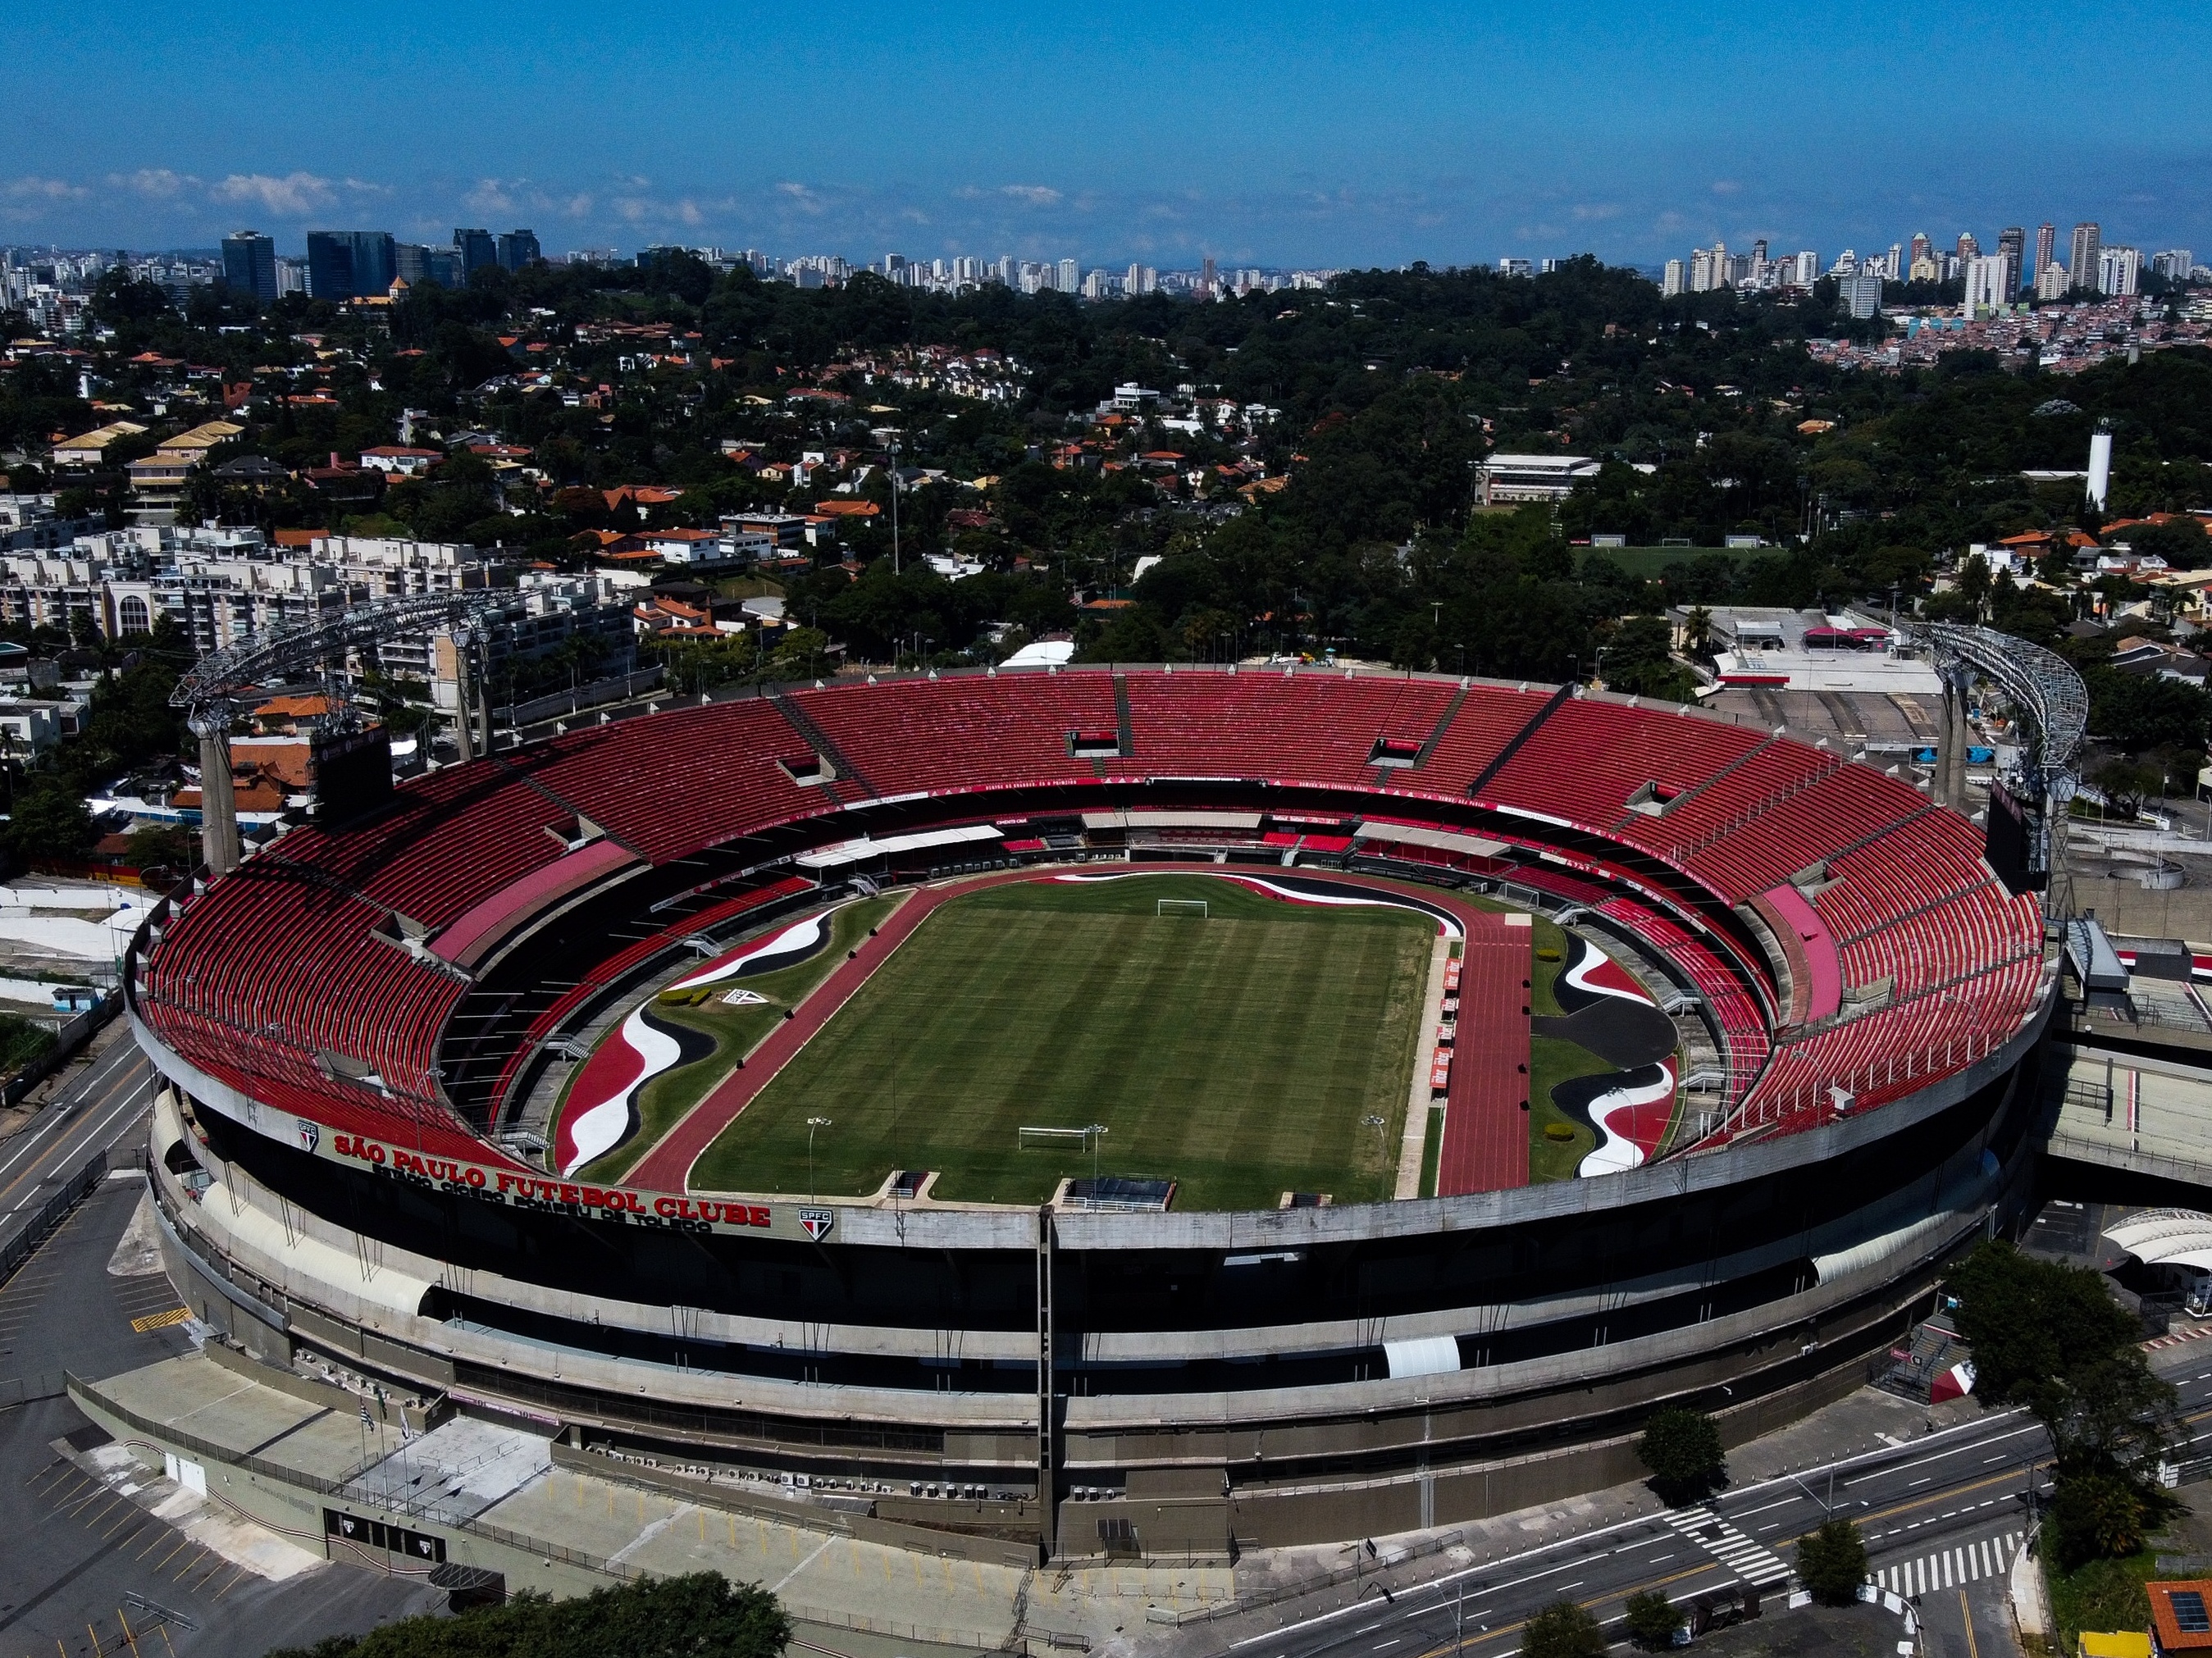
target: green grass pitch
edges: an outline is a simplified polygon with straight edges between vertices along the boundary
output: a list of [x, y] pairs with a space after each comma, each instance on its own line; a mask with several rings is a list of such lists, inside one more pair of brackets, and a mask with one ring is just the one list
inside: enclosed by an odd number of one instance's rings
[[[1023, 883], [951, 899], [934, 913], [707, 1151], [692, 1177], [702, 1190], [806, 1192], [808, 1116], [832, 1120], [816, 1137], [812, 1187], [823, 1196], [871, 1193], [894, 1169], [939, 1170], [933, 1196], [948, 1200], [1041, 1203], [1061, 1177], [1090, 1175], [1092, 1157], [1078, 1145], [1018, 1148], [1019, 1127], [1108, 1125], [1097, 1157], [1100, 1173], [1176, 1178], [1178, 1209], [1273, 1208], [1285, 1190], [1329, 1191], [1341, 1202], [1388, 1197], [1395, 1176], [1435, 924], [1401, 910], [1304, 908], [1206, 877], [1149, 875], [1095, 884]], [[1205, 899], [1207, 918], [1156, 914], [1160, 898]]]

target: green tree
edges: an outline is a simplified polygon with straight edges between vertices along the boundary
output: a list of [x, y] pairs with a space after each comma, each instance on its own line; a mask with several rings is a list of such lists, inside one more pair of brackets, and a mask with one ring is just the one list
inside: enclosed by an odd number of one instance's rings
[[20, 865], [39, 859], [81, 859], [89, 854], [96, 839], [93, 821], [82, 797], [62, 775], [53, 773], [38, 773], [16, 789], [15, 808], [5, 833], [9, 847]]
[[1989, 600], [1992, 580], [1991, 572], [1986, 560], [1979, 554], [1971, 554], [1958, 565], [1956, 578], [1956, 591], [1978, 617], [1984, 611]]
[[1960, 1299], [1957, 1326], [1975, 1355], [1978, 1392], [1987, 1405], [2026, 1406], [2051, 1432], [2063, 1480], [2070, 1472], [2112, 1472], [2150, 1464], [2163, 1446], [2174, 1397], [2172, 1388], [2152, 1374], [2140, 1346], [2138, 1321], [2112, 1299], [2095, 1271], [2037, 1260], [1998, 1239], [1984, 1242], [1948, 1274], [1946, 1286]]
[[2056, 1557], [2062, 1569], [2070, 1571], [2092, 1560], [2124, 1558], [2141, 1552], [2154, 1517], [2146, 1491], [2129, 1479], [2109, 1473], [2083, 1471], [2062, 1480], [2053, 1498], [2049, 1522]]
[[1684, 1621], [1681, 1612], [1662, 1590], [1648, 1589], [1629, 1596], [1625, 1605], [1626, 1624], [1632, 1637], [1641, 1646], [1654, 1650], [1669, 1648]]
[[2122, 674], [2099, 663], [2083, 674], [2091, 694], [2091, 731], [2131, 754], [2161, 746], [2201, 749], [2205, 746], [2209, 722], [2212, 724], [2212, 695], [2192, 684], [2158, 676], [2140, 677]]
[[1652, 1486], [1670, 1506], [1679, 1506], [1701, 1500], [1725, 1479], [1725, 1460], [1717, 1424], [1705, 1413], [1681, 1406], [1668, 1406], [1650, 1417], [1638, 1448], [1638, 1456], [1652, 1474]]
[[1867, 1553], [1858, 1528], [1848, 1519], [1833, 1517], [1797, 1540], [1797, 1575], [1804, 1588], [1821, 1604], [1833, 1606], [1850, 1604], [1868, 1574]]
[[1589, 1611], [1564, 1598], [1551, 1604], [1531, 1618], [1524, 1628], [1521, 1649], [1522, 1658], [1604, 1658], [1608, 1644], [1602, 1629]]
[[143, 870], [155, 865], [182, 870], [189, 867], [191, 861], [191, 837], [183, 828], [146, 823], [131, 832], [125, 859], [133, 868]]
[[1671, 656], [1671, 630], [1664, 618], [1650, 615], [1627, 617], [1617, 628], [1604, 658], [1605, 679], [1609, 689], [1632, 695], [1686, 701], [1695, 683], [1692, 675]]
[[2143, 800], [2159, 791], [2164, 780], [2163, 768], [2118, 756], [2102, 762], [2092, 774], [2091, 780], [2106, 798], [2108, 804], [2122, 816], [2131, 817], [2137, 814]]
[[697, 1658], [779, 1658], [790, 1638], [790, 1624], [773, 1594], [757, 1586], [734, 1584], [714, 1572], [622, 1584], [560, 1602], [526, 1594], [501, 1606], [472, 1611], [453, 1618], [416, 1617], [385, 1625], [365, 1635], [330, 1637], [312, 1648], [273, 1650], [267, 1658], [603, 1658], [606, 1655], [691, 1655]]

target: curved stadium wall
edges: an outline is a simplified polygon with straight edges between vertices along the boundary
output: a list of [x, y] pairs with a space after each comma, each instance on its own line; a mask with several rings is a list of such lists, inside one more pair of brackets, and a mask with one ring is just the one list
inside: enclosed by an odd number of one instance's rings
[[[806, 1476], [917, 1524], [987, 1528], [1073, 1556], [1133, 1536], [1146, 1552], [1194, 1554], [1442, 1524], [1634, 1475], [1626, 1438], [1655, 1403], [1686, 1400], [1754, 1432], [1850, 1387], [1909, 1326], [1946, 1257], [2012, 1216], [2023, 1188], [2033, 1054], [2050, 1003], [2040, 919], [1981, 862], [1978, 832], [1898, 780], [1814, 744], [1671, 705], [1437, 676], [1106, 669], [901, 678], [684, 706], [526, 745], [410, 783], [380, 820], [337, 831], [301, 829], [150, 923], [130, 963], [131, 1017], [164, 1076], [154, 1149], [174, 1274], [210, 1321], [278, 1363], [305, 1346], [405, 1387], [554, 1422], [575, 1442]], [[1066, 859], [1301, 860], [1494, 893], [1622, 942], [1696, 1005], [1715, 1051], [1705, 1138], [1635, 1171], [1456, 1197], [1236, 1213], [907, 1209], [563, 1184], [514, 1146], [514, 1116], [569, 1035], [690, 957], [686, 940], [735, 937], [819, 897], [822, 851], [907, 837], [864, 865], [881, 882]], [[1198, 817], [1231, 824], [1198, 847], [1143, 828]]]

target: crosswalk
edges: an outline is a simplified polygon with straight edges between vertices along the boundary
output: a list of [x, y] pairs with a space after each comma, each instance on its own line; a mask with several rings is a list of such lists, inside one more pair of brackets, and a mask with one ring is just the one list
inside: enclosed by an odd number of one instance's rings
[[1872, 1574], [1872, 1581], [1880, 1588], [1904, 1595], [1918, 1595], [1998, 1575], [2008, 1569], [2021, 1544], [2021, 1533], [2014, 1532], [1935, 1552], [1918, 1559], [1887, 1567]]
[[1787, 1564], [1705, 1506], [1668, 1511], [1664, 1518], [1685, 1539], [1695, 1543], [1746, 1582], [1763, 1588], [1786, 1580], [1792, 1570]]

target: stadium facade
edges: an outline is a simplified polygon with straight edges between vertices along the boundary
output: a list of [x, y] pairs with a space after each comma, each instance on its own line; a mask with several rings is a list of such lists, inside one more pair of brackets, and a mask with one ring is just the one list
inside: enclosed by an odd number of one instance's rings
[[[1972, 826], [1849, 755], [1672, 705], [1453, 677], [1248, 669], [929, 675], [671, 708], [507, 750], [413, 783], [374, 823], [299, 830], [148, 925], [128, 964], [131, 1018], [161, 1072], [154, 1157], [170, 1271], [200, 1316], [271, 1363], [318, 1353], [407, 1392], [538, 1422], [578, 1445], [750, 1470], [894, 1520], [1036, 1545], [1047, 1555], [1198, 1556], [1442, 1525], [1634, 1476], [1632, 1436], [1656, 1405], [1692, 1402], [1747, 1436], [1853, 1388], [1923, 1312], [1945, 1260], [2021, 1216], [2032, 1177], [2035, 1058], [2053, 984], [2037, 907], [1995, 879]], [[1716, 1062], [1690, 1079], [1704, 1132], [1629, 1172], [1457, 1196], [1231, 1213], [948, 1208], [586, 1185], [554, 1177], [512, 1130], [569, 1038], [715, 946], [789, 916], [830, 889], [1077, 859], [1320, 866], [1488, 891], [1620, 944], [1703, 1027]]]

